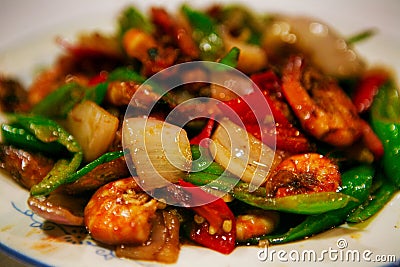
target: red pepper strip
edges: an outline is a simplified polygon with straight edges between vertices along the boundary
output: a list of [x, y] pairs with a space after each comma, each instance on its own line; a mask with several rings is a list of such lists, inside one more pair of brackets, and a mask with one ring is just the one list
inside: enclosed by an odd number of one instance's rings
[[259, 125], [246, 125], [246, 130], [251, 134], [266, 144], [269, 145], [273, 144], [274, 141], [276, 141], [276, 147], [277, 149], [294, 153], [304, 153], [316, 150], [314, 147], [305, 136], [298, 131], [293, 125], [286, 125], [276, 124], [274, 129], [265, 125], [257, 126]]
[[108, 73], [104, 71], [101, 72], [97, 75], [91, 78], [88, 83], [89, 86], [94, 86], [106, 81], [108, 77]]
[[[190, 239], [204, 246], [227, 255], [234, 250], [236, 239], [236, 224], [234, 215], [228, 206], [223, 200], [219, 198], [205, 205], [190, 208], [207, 221], [200, 224], [194, 222], [190, 234]], [[196, 195], [191, 196], [196, 198], [205, 199], [210, 198], [210, 195], [196, 186], [180, 179], [179, 184], [185, 187], [195, 188], [199, 190], [191, 191], [192, 192], [196, 192]], [[214, 233], [210, 233], [210, 228], [213, 228]]]
[[362, 79], [358, 85], [352, 97], [352, 100], [359, 114], [368, 110], [372, 104], [373, 100], [379, 89], [388, 79], [388, 75], [385, 71], [374, 70], [376, 71], [371, 71], [366, 74]]
[[191, 145], [201, 145], [204, 147], [208, 147], [209, 144], [207, 143], [204, 144], [200, 142], [204, 139], [206, 139], [211, 137], [212, 132], [215, 122], [213, 118], [210, 118], [207, 123], [206, 125], [199, 134], [191, 139], [190, 142]]
[[[312, 151], [314, 150], [311, 144], [308, 140], [305, 135], [300, 132], [286, 117], [279, 107], [285, 105], [279, 82], [279, 79], [271, 70], [264, 73], [252, 75], [252, 80], [258, 85], [264, 96], [268, 104], [275, 121], [275, 129], [269, 125], [265, 124], [259, 124], [252, 109], [247, 103], [257, 103], [258, 94], [254, 93], [250, 94], [228, 101], [224, 102], [225, 105], [221, 105], [219, 106], [222, 113], [229, 116], [228, 107], [232, 109], [239, 117], [241, 121], [239, 122], [234, 118], [229, 118], [237, 124], [244, 123], [247, 131], [266, 144], [270, 145], [274, 143], [276, 137], [276, 148], [278, 149], [296, 153], [302, 153]], [[278, 96], [273, 99], [271, 96], [272, 92]]]

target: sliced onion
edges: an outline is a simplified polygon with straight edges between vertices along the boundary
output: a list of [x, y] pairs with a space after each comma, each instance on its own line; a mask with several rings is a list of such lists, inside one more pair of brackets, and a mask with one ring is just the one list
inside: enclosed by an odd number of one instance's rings
[[213, 143], [209, 146], [211, 154], [215, 156], [215, 161], [221, 165], [227, 170], [238, 177], [242, 180], [250, 184], [250, 191], [254, 190], [265, 182], [274, 158], [274, 151], [266, 145], [242, 128], [228, 119], [222, 120], [212, 136]]
[[134, 166], [139, 179], [138, 183], [146, 190], [163, 187], [171, 183], [175, 183], [185, 175], [191, 168], [191, 153], [190, 144], [185, 130], [177, 126], [168, 123], [161, 120], [145, 118], [131, 118], [126, 120], [123, 129], [123, 143], [124, 147], [129, 149]]
[[65, 194], [58, 192], [52, 192], [49, 196], [43, 197], [38, 197], [30, 196], [28, 200], [28, 204], [34, 213], [38, 215], [46, 220], [59, 224], [75, 226], [80, 226], [84, 225], [84, 221], [83, 212], [86, 205], [89, 199], [86, 197], [80, 197], [75, 195], [71, 195]]

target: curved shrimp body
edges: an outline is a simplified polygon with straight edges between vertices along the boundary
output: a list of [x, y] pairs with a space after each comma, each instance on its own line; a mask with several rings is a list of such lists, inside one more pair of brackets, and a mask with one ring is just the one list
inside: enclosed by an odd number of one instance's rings
[[291, 57], [283, 72], [282, 85], [283, 92], [288, 102], [295, 114], [298, 118], [304, 130], [318, 139], [335, 146], [348, 146], [354, 143], [362, 134], [361, 120], [358, 115], [356, 109], [350, 99], [335, 81], [322, 77], [319, 73], [309, 70], [308, 72], [304, 71], [304, 63], [302, 57]]
[[120, 244], [141, 244], [147, 241], [150, 235], [152, 226], [152, 221], [155, 217], [158, 204], [156, 200], [149, 197], [146, 193], [141, 191], [134, 179], [131, 177], [111, 182], [99, 188], [91, 198], [84, 211], [84, 222], [93, 239], [104, 243], [113, 245]]
[[267, 194], [276, 197], [281, 197], [298, 194], [304, 194], [318, 192], [333, 192], [337, 190], [341, 182], [341, 176], [337, 165], [335, 164], [328, 158], [316, 153], [304, 153], [306, 154], [293, 155], [283, 160], [276, 168], [272, 176], [267, 180], [266, 184]]

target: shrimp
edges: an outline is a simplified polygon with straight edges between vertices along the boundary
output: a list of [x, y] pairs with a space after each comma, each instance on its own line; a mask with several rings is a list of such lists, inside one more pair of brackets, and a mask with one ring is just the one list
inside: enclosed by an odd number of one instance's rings
[[236, 218], [236, 241], [242, 242], [254, 237], [269, 234], [275, 230], [279, 222], [279, 213], [274, 211], [258, 210], [249, 210], [246, 214], [238, 215]]
[[84, 211], [84, 222], [89, 232], [94, 239], [103, 243], [112, 245], [123, 244], [141, 244], [145, 242], [149, 239], [151, 232], [153, 220], [156, 216], [156, 211], [158, 207], [158, 202], [142, 191], [135, 181], [134, 177], [131, 177], [111, 182], [99, 188], [89, 201]]
[[315, 153], [306, 153], [304, 154], [292, 155], [285, 159], [274, 169], [274, 173], [267, 179], [266, 186], [267, 194], [273, 197], [280, 197], [298, 194], [304, 194], [318, 192], [335, 192], [338, 188], [341, 182], [341, 176], [337, 165], [330, 159], [322, 155]]
[[304, 130], [319, 140], [335, 146], [348, 146], [354, 143], [362, 134], [361, 120], [357, 113], [356, 109], [351, 100], [339, 86], [332, 80], [325, 79], [318, 73], [309, 70], [304, 71], [304, 63], [302, 57], [291, 57], [283, 72], [282, 83], [283, 92], [289, 104], [298, 118]]

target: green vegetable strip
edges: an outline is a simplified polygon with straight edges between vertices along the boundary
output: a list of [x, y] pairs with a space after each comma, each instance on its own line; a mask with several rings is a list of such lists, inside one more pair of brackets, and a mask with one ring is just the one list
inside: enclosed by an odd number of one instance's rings
[[374, 101], [371, 107], [371, 124], [373, 129], [382, 142], [385, 152], [381, 161], [386, 177], [394, 183], [398, 187], [400, 187], [400, 131], [400, 94], [393, 81], [390, 81], [380, 88], [377, 95], [375, 96]]
[[358, 223], [366, 220], [381, 210], [391, 199], [397, 190], [396, 186], [392, 184], [392, 183], [388, 181], [384, 181], [381, 187], [373, 194], [371, 198], [367, 200], [364, 204], [359, 206], [355, 211], [351, 213], [347, 219], [347, 222]]
[[362, 165], [346, 171], [342, 176], [342, 188], [341, 193], [349, 195], [358, 199], [361, 202], [349, 202], [346, 207], [320, 214], [308, 216], [304, 221], [284, 234], [276, 235], [267, 235], [249, 240], [250, 243], [257, 243], [261, 240], [267, 240], [269, 244], [274, 244], [285, 243], [308, 237], [336, 226], [344, 222], [351, 211], [367, 199], [369, 194], [374, 174], [374, 168], [369, 165]]
[[66, 147], [69, 152], [73, 153], [72, 159], [62, 159], [58, 160], [52, 169], [39, 184], [35, 185], [31, 188], [31, 194], [35, 196], [40, 195], [46, 195], [58, 188], [61, 185], [66, 183], [69, 176], [75, 172], [79, 168], [82, 161], [83, 155], [82, 149], [76, 140], [70, 134], [54, 121], [40, 116], [15, 114], [9, 115], [9, 119], [19, 124], [24, 128], [31, 132], [36, 138], [45, 143], [52, 142], [56, 142]]
[[366, 30], [361, 32], [347, 38], [346, 43], [349, 44], [354, 44], [365, 40], [373, 36], [376, 32], [376, 30], [372, 29], [368, 29]]
[[50, 119], [44, 117], [32, 115], [12, 114], [8, 116], [11, 121], [15, 121], [19, 124], [24, 128], [28, 130], [37, 137], [40, 141], [48, 143], [49, 142], [57, 142], [66, 147], [68, 151], [74, 153], [78, 152], [82, 152], [80, 145], [76, 141], [70, 134], [54, 121]]
[[108, 76], [107, 81], [133, 81], [138, 83], [142, 83], [146, 81], [146, 78], [141, 75], [133, 70], [130, 69], [125, 67], [122, 67], [118, 68], [109, 73]]
[[80, 102], [83, 97], [85, 93], [85, 89], [76, 83], [69, 83], [60, 87], [48, 95], [31, 110], [33, 114], [46, 116], [52, 118], [65, 118], [70, 110], [78, 103]]
[[132, 28], [136, 28], [148, 33], [151, 33], [154, 29], [154, 27], [151, 22], [146, 19], [138, 10], [131, 6], [128, 6], [121, 14], [121, 15], [118, 20], [119, 26], [119, 34], [121, 38], [125, 32]]
[[342, 193], [330, 192], [326, 192], [307, 194], [300, 194], [276, 198], [268, 198], [264, 196], [254, 196], [247, 191], [239, 190], [236, 186], [233, 191], [233, 196], [237, 199], [250, 205], [266, 210], [273, 210], [301, 214], [316, 214], [338, 209], [345, 207], [350, 201], [356, 201], [352, 197]]
[[193, 37], [199, 47], [202, 60], [216, 61], [219, 57], [223, 51], [224, 47], [223, 41], [217, 30], [217, 26], [213, 20], [206, 14], [190, 8], [186, 5], [183, 5], [181, 10], [185, 16], [192, 27], [193, 31]]
[[76, 172], [65, 179], [65, 183], [71, 183], [76, 181], [80, 178], [88, 173], [98, 166], [104, 163], [106, 163], [116, 159], [124, 155], [124, 151], [117, 151], [113, 152], [109, 152], [104, 154], [98, 158], [80, 169]]
[[233, 47], [219, 62], [219, 63], [227, 65], [233, 68], [234, 68], [237, 66], [240, 53], [240, 49], [236, 47]]
[[103, 102], [105, 96], [108, 88], [108, 83], [101, 83], [92, 88], [90, 88], [86, 91], [84, 96], [82, 100], [81, 101], [89, 100], [94, 102], [99, 105]]
[[69, 176], [75, 172], [79, 167], [82, 161], [83, 156], [82, 152], [78, 152], [73, 155], [72, 160], [62, 159], [58, 160], [52, 169], [44, 178], [40, 183], [33, 186], [30, 191], [33, 196], [47, 195], [56, 189], [60, 186], [66, 183]]
[[7, 124], [3, 124], [1, 128], [2, 130], [2, 134], [3, 142], [19, 147], [33, 151], [43, 152], [44, 153], [57, 156], [61, 154], [66, 151], [64, 147], [58, 143], [54, 142], [47, 143], [43, 142], [38, 139], [32, 134], [25, 129], [18, 125], [14, 124], [11, 125]]

